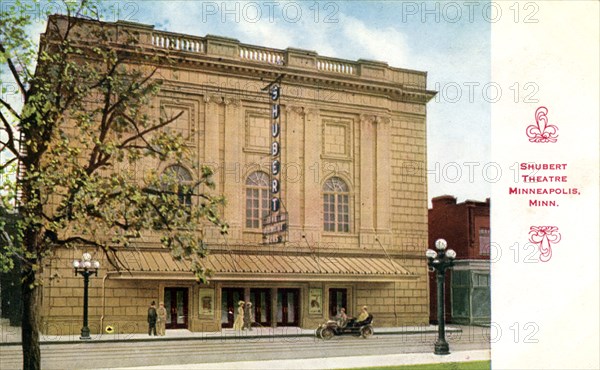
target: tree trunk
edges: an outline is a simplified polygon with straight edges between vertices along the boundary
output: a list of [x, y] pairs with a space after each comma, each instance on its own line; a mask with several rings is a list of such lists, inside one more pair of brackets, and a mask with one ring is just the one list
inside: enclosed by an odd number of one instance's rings
[[23, 266], [22, 273], [22, 299], [23, 303], [22, 310], [22, 338], [23, 370], [39, 370], [41, 367], [41, 359], [39, 337], [39, 299], [40, 287], [34, 284], [35, 282], [36, 273], [32, 270], [30, 266]]
[[[26, 174], [33, 174], [39, 166], [41, 152], [34, 150], [30, 147], [26, 147], [27, 158], [23, 162], [25, 169], [23, 176], [21, 205], [18, 209], [22, 220], [28, 221], [23, 231], [23, 244], [26, 250], [25, 259], [21, 263], [22, 318], [22, 336], [23, 370], [41, 370], [41, 358], [39, 338], [40, 308], [42, 290], [36, 278], [42, 273], [43, 261], [41, 245], [43, 235], [39, 224], [32, 222], [43, 215], [43, 207], [40, 201], [40, 191], [35, 184], [37, 177], [31, 177]], [[34, 136], [26, 132], [24, 137], [29, 138]]]

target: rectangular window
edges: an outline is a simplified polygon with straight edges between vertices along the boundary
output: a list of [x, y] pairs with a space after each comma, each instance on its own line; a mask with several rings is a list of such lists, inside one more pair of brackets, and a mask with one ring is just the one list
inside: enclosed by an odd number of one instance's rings
[[349, 207], [348, 202], [349, 198], [348, 195], [338, 195], [338, 232], [349, 232]]
[[336, 224], [335, 219], [336, 221], [335, 212], [335, 196], [331, 194], [324, 194], [324, 230], [334, 232]]
[[329, 232], [342, 232], [346, 233], [350, 232], [350, 199], [348, 186], [346, 184], [343, 180], [337, 177], [333, 177], [325, 182], [323, 189], [323, 209], [324, 231]]
[[259, 194], [259, 189], [246, 189], [246, 228], [259, 228], [259, 198], [258, 200]]
[[490, 229], [488, 228], [480, 228], [479, 231], [479, 247], [480, 255], [489, 255], [490, 253]]
[[265, 189], [261, 189], [262, 194], [262, 198], [261, 211], [262, 209], [261, 217], [261, 221], [262, 223], [262, 219], [268, 215], [270, 210], [270, 206], [269, 191]]
[[268, 215], [270, 208], [269, 187], [269, 178], [267, 174], [263, 172], [254, 172], [247, 177], [246, 184], [246, 229], [258, 229], [261, 227], [263, 219]]
[[477, 287], [487, 287], [490, 285], [489, 276], [490, 275], [484, 274], [474, 274], [473, 277], [474, 286]]

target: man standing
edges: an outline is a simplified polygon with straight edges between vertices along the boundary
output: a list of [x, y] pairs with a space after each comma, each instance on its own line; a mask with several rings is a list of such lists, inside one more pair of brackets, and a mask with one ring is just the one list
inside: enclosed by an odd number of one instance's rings
[[155, 337], [157, 334], [156, 329], [157, 315], [157, 311], [155, 305], [155, 301], [152, 301], [150, 306], [148, 310], [148, 314], [147, 319], [149, 326], [149, 335], [152, 335], [152, 333]]
[[249, 300], [245, 305], [244, 310], [244, 329], [250, 330], [250, 331], [254, 329], [252, 329], [253, 315], [252, 304]]
[[165, 307], [164, 306], [164, 302], [159, 302], [159, 307], [157, 310], [158, 319], [157, 324], [158, 322], [157, 328], [158, 334], [159, 336], [163, 336], [165, 335], [166, 325], [167, 311]]

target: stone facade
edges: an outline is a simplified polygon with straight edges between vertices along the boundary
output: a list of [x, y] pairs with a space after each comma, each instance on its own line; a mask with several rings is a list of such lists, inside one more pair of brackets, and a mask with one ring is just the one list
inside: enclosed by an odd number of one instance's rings
[[[123, 258], [135, 266], [130, 273], [113, 271], [104, 259], [98, 276], [91, 278], [89, 319], [92, 333], [99, 333], [109, 324], [120, 334], [146, 331], [146, 309], [151, 301], [169, 301], [173, 312], [172, 327], [183, 327], [193, 331], [214, 331], [230, 325], [231, 303], [241, 299], [260, 303], [258, 324], [311, 328], [328, 318], [337, 304], [345, 304], [350, 315], [357, 315], [364, 304], [374, 316], [376, 326], [427, 324], [429, 307], [426, 260], [422, 254], [427, 245], [426, 104], [435, 94], [426, 90], [426, 73], [391, 67], [385, 63], [365, 60], [353, 61], [322, 57], [315, 52], [290, 48], [281, 50], [245, 45], [233, 39], [212, 36], [200, 37], [155, 31], [152, 26], [119, 22], [108, 25], [138, 33], [140, 44], [155, 53], [167, 52], [179, 62], [175, 65], [161, 65], [157, 75], [164, 79], [162, 90], [150, 109], [155, 116], [183, 113], [169, 129], [180, 132], [194, 155], [180, 164], [194, 179], [200, 178], [200, 165], [209, 165], [215, 170], [216, 193], [224, 194], [228, 202], [223, 214], [230, 227], [226, 242], [216, 231], [207, 233], [211, 251], [220, 264], [207, 286], [196, 283], [191, 274], [152, 257], [149, 251], [157, 251], [156, 235], [145, 234], [136, 244], [139, 252], [123, 251]], [[249, 182], [253, 174], [270, 172], [270, 101], [263, 88], [282, 74], [281, 121], [282, 200], [290, 218], [287, 242], [279, 245], [263, 245], [261, 228], [252, 228], [248, 218], [251, 193], [263, 199], [260, 186], [255, 194]], [[71, 263], [83, 250], [58, 251], [44, 268], [43, 312], [44, 332], [53, 335], [75, 333], [80, 329], [83, 279], [73, 274]], [[345, 202], [349, 224], [348, 231], [324, 231], [324, 189], [331, 178], [344, 184], [343, 198], [333, 197], [334, 202]], [[327, 269], [291, 266], [287, 259], [300, 261], [305, 258], [314, 263], [334, 258], [340, 263]], [[253, 258], [272, 259], [273, 271], [252, 272]], [[135, 168], [141, 174], [146, 169], [157, 168], [161, 171], [174, 164], [148, 161]], [[224, 267], [234, 255], [242, 256], [230, 272]], [[293, 273], [277, 273], [278, 264], [284, 265]], [[372, 269], [361, 273], [360, 258]], [[385, 262], [388, 270], [378, 268]]]

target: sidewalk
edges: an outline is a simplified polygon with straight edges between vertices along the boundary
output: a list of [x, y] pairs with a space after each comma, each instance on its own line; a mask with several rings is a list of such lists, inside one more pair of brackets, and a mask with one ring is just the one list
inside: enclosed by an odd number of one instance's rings
[[[315, 329], [304, 329], [296, 327], [259, 327], [252, 330], [236, 331], [232, 329], [225, 329], [215, 332], [193, 332], [183, 329], [177, 329], [167, 330], [165, 336], [149, 336], [145, 334], [91, 334], [91, 340], [84, 341], [79, 339], [79, 334], [63, 335], [49, 335], [41, 334], [40, 341], [43, 344], [76, 343], [88, 342], [101, 343], [124, 342], [167, 341], [174, 341], [195, 340], [199, 339], [208, 340], [236, 339], [245, 338], [300, 337], [315, 337]], [[437, 333], [438, 328], [434, 325], [422, 326], [386, 327], [375, 327], [375, 334], [380, 335], [403, 334], [416, 334]], [[17, 345], [21, 340], [21, 332], [20, 327], [0, 326], [0, 346]], [[446, 333], [459, 333], [463, 331], [460, 327], [450, 325], [446, 327]]]
[[395, 354], [389, 355], [337, 357], [306, 359], [273, 360], [261, 361], [247, 361], [212, 363], [203, 363], [179, 365], [170, 365], [118, 368], [109, 368], [113, 370], [140, 370], [144, 369], [167, 370], [174, 370], [235, 369], [246, 370], [255, 369], [347, 369], [380, 366], [392, 366], [460, 362], [479, 361], [490, 360], [490, 350], [474, 350], [472, 351], [461, 351], [442, 356], [426, 353]]

